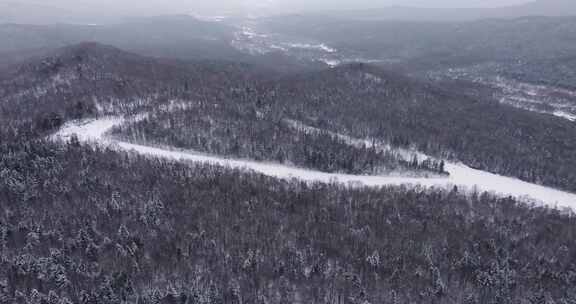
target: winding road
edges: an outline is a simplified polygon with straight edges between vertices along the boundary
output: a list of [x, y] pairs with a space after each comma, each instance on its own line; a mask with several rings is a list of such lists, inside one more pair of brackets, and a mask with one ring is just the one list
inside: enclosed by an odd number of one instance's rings
[[125, 119], [117, 117], [105, 117], [103, 118], [69, 122], [50, 138], [54, 140], [66, 140], [75, 135], [81, 142], [101, 145], [154, 157], [183, 161], [188, 161], [206, 163], [227, 167], [251, 170], [265, 175], [282, 179], [299, 179], [304, 181], [329, 182], [336, 182], [353, 185], [372, 186], [399, 185], [409, 185], [452, 189], [455, 185], [462, 189], [492, 192], [504, 196], [512, 196], [529, 202], [542, 203], [552, 207], [576, 209], [576, 194], [571, 193], [521, 181], [517, 179], [498, 175], [470, 168], [462, 164], [448, 162], [444, 168], [450, 173], [450, 177], [428, 178], [393, 176], [373, 176], [338, 174], [328, 173], [292, 167], [279, 164], [242, 160], [229, 159], [218, 156], [185, 151], [134, 144], [117, 140], [105, 135], [111, 129], [124, 123]]

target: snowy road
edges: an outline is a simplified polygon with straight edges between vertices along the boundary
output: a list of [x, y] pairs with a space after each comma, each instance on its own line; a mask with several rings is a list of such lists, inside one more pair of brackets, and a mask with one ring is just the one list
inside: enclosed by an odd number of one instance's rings
[[388, 176], [364, 176], [327, 173], [291, 167], [283, 165], [245, 160], [236, 160], [228, 159], [217, 156], [159, 148], [122, 142], [105, 136], [108, 131], [115, 126], [122, 124], [124, 120], [117, 117], [104, 118], [72, 122], [65, 125], [62, 129], [51, 137], [55, 140], [66, 140], [75, 134], [81, 142], [92, 142], [102, 145], [106, 145], [127, 151], [132, 151], [144, 155], [175, 160], [199, 162], [250, 170], [270, 176], [285, 179], [295, 178], [306, 181], [333, 182], [371, 186], [396, 185], [419, 185], [427, 187], [438, 187], [450, 189], [455, 185], [462, 189], [474, 189], [492, 192], [505, 196], [512, 196], [530, 201], [541, 202], [553, 207], [568, 207], [576, 210], [576, 194], [566, 192], [521, 181], [517, 179], [497, 175], [473, 169], [461, 164], [453, 163], [446, 163], [446, 171], [450, 172], [450, 177], [442, 178], [423, 178]]

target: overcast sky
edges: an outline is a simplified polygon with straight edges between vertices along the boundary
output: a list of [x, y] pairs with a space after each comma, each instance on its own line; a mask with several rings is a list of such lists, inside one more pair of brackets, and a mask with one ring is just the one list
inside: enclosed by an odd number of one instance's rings
[[346, 10], [365, 10], [395, 6], [433, 8], [483, 8], [511, 6], [531, 2], [536, 3], [521, 9], [514, 8], [496, 11], [506, 14], [495, 14], [496, 10], [487, 11], [483, 10], [458, 12], [439, 10], [410, 10], [400, 14], [397, 9], [391, 16], [381, 16], [386, 19], [451, 21], [472, 20], [487, 18], [495, 18], [537, 15], [557, 16], [576, 15], [576, 0], [386, 0], [0, 0], [0, 22], [31, 23], [45, 24], [58, 22], [99, 24], [122, 21], [125, 17], [154, 16], [172, 14], [192, 14], [205, 16], [228, 15], [259, 16], [273, 14]]
[[433, 7], [490, 7], [511, 5], [525, 2], [529, 0], [408, 0], [0, 0], [0, 3], [6, 3], [50, 7], [67, 10], [75, 10], [111, 11], [116, 13], [145, 14], [174, 13], [184, 13], [195, 11], [200, 13], [215, 14], [227, 11], [248, 11], [261, 10], [265, 8], [284, 11], [289, 10], [295, 11], [313, 9], [347, 9], [354, 8], [358, 9], [382, 7], [395, 5], [406, 6]]

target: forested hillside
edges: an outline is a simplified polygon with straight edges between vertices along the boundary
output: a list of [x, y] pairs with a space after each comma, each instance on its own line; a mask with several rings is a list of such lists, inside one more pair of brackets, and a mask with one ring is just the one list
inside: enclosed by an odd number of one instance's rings
[[[318, 128], [360, 138], [373, 138], [390, 142], [393, 146], [408, 147], [442, 158], [457, 159], [472, 167], [537, 183], [574, 191], [576, 183], [575, 125], [569, 121], [513, 108], [481, 97], [475, 98], [364, 64], [349, 65], [333, 69], [287, 76], [248, 65], [222, 62], [187, 62], [147, 58], [97, 44], [83, 44], [58, 50], [52, 56], [15, 67], [0, 76], [0, 95], [3, 99], [0, 110], [3, 115], [29, 122], [34, 129], [50, 130], [70, 119], [105, 114], [140, 114], [167, 107], [174, 102], [191, 108], [169, 110], [149, 121], [149, 126], [133, 139], [150, 139], [158, 144], [166, 144], [232, 156], [277, 161], [279, 157], [298, 165], [306, 165], [328, 171], [369, 172], [387, 162], [389, 166], [385, 171], [409, 166], [391, 156], [369, 156], [371, 152], [348, 146], [329, 138], [308, 135], [310, 145], [301, 145], [280, 123], [285, 119], [293, 119]], [[358, 156], [358, 162], [352, 164], [348, 161], [353, 153]], [[319, 152], [332, 145], [330, 152]], [[241, 137], [245, 146], [236, 144]]]
[[[3, 78], [0, 93], [6, 99], [0, 110], [7, 116], [25, 120], [32, 116], [36, 118], [32, 128], [48, 131], [58, 127], [67, 120], [106, 114], [132, 114], [145, 113], [154, 109], [168, 109], [162, 115], [139, 124], [147, 124], [142, 137], [129, 136], [143, 142], [148, 138], [150, 143], [158, 143], [222, 155], [286, 163], [331, 172], [342, 172], [358, 174], [402, 172], [443, 173], [440, 162], [421, 160], [405, 160], [391, 152], [384, 153], [373, 149], [351, 146], [327, 134], [303, 134], [283, 124], [279, 109], [272, 106], [266, 98], [270, 80], [278, 77], [275, 72], [255, 68], [247, 65], [218, 62], [200, 62], [190, 63], [178, 61], [152, 59], [124, 52], [108, 46], [88, 43], [58, 50], [51, 56], [12, 68]], [[164, 127], [167, 119], [187, 122], [187, 129], [176, 126]], [[174, 110], [170, 107], [175, 101], [182, 101]]]
[[[112, 47], [94, 43], [83, 43], [54, 51], [48, 56], [30, 61], [10, 68], [0, 73], [0, 97], [3, 101], [0, 105], [0, 112], [6, 117], [23, 120], [34, 118], [35, 128], [50, 129], [67, 120], [102, 114], [137, 113], [167, 102], [172, 98], [186, 98], [192, 100], [216, 100], [233, 91], [235, 87], [243, 87], [259, 74], [258, 69], [244, 64], [206, 61], [198, 62], [189, 62], [167, 59], [155, 59], [128, 53]], [[274, 75], [271, 71], [267, 76]]]
[[[427, 0], [434, 9], [400, 7], [377, 9], [383, 0], [340, 1], [328, 0], [234, 0], [188, 1], [0, 0], [0, 304], [576, 304], [576, 10], [575, 0], [537, 0], [511, 7], [454, 9], [439, 7], [455, 0]], [[318, 10], [278, 15], [298, 7]]]
[[185, 101], [173, 102], [153, 112], [144, 119], [116, 129], [113, 135], [131, 142], [181, 148], [218, 155], [261, 161], [266, 161], [329, 172], [339, 172], [351, 174], [422, 176], [445, 175], [444, 162], [440, 160], [419, 159], [415, 156], [409, 159], [393, 150], [385, 150], [365, 144], [355, 145], [328, 132], [307, 132], [294, 127], [279, 114], [278, 110], [257, 102], [253, 102], [248, 98], [240, 98], [231, 101], [223, 101], [215, 104]]
[[329, 303], [385, 303], [389, 301], [400, 303], [507, 303], [556, 301], [563, 304], [575, 300], [574, 254], [576, 247], [573, 237], [576, 227], [573, 216], [542, 208], [531, 208], [507, 199], [498, 199], [485, 194], [464, 196], [455, 191], [393, 188], [351, 190], [337, 185], [308, 185], [296, 182], [281, 182], [255, 175], [213, 167], [181, 165], [79, 146], [73, 142], [62, 148], [42, 141], [20, 139], [0, 144], [0, 181], [0, 298], [3, 303], [121, 303], [125, 301], [143, 303], [236, 303], [245, 302], [290, 303], [295, 301]]
[[397, 74], [364, 64], [355, 64], [321, 72], [304, 74], [286, 79], [275, 88], [275, 102], [280, 104], [285, 114], [312, 126], [361, 138], [385, 139], [398, 146], [414, 146], [420, 151], [439, 156], [457, 159], [472, 167], [518, 178], [528, 181], [576, 191], [576, 136], [576, 124], [562, 119], [518, 109], [487, 99], [472, 98]]
[[[294, 135], [280, 125], [280, 118], [299, 119], [308, 124], [362, 138], [388, 139], [397, 146], [413, 146], [440, 155], [460, 158], [470, 164], [513, 175], [532, 172], [537, 181], [570, 188], [573, 126], [563, 121], [483, 101], [459, 98], [436, 88], [396, 75], [359, 65], [285, 78], [249, 66], [225, 63], [190, 63], [145, 58], [92, 43], [66, 48], [40, 61], [33, 61], [2, 74], [0, 88], [0, 303], [362, 303], [572, 303], [576, 301], [576, 224], [573, 212], [556, 210], [483, 193], [413, 187], [353, 188], [338, 184], [317, 184], [276, 180], [242, 170], [188, 163], [176, 163], [81, 144], [75, 137], [61, 145], [48, 141], [45, 137], [71, 118], [149, 113], [148, 120], [134, 130], [137, 140], [166, 138], [165, 143], [194, 148], [195, 140], [188, 132], [200, 126], [198, 137], [214, 140], [215, 151], [249, 156], [286, 143], [299, 161], [296, 140], [308, 140], [306, 146], [318, 152], [326, 147], [362, 158], [372, 155], [370, 150], [350, 147], [328, 135]], [[229, 150], [233, 139], [248, 136], [252, 130], [256, 136], [247, 139], [237, 154]], [[564, 161], [554, 180], [550, 170]], [[182, 133], [153, 133], [172, 131], [184, 124]]]

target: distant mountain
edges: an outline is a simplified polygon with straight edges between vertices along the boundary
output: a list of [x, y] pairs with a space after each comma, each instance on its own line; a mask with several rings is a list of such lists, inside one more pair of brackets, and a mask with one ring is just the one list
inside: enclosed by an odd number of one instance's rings
[[271, 53], [260, 56], [253, 56], [237, 49], [232, 44], [238, 29], [233, 26], [221, 22], [201, 20], [187, 15], [170, 15], [166, 16], [127, 19], [120, 23], [105, 25], [88, 25], [66, 24], [41, 25], [19, 24], [0, 24], [0, 57], [0, 68], [11, 63], [17, 63], [27, 58], [26, 54], [42, 55], [51, 50], [87, 41], [92, 41], [113, 46], [146, 56], [174, 58], [186, 60], [226, 60], [258, 64], [279, 70], [295, 70], [308, 69], [317, 65], [292, 58], [279, 53]]
[[526, 4], [495, 8], [423, 8], [398, 6], [367, 10], [345, 11], [334, 11], [324, 12], [324, 14], [334, 16], [345, 18], [369, 20], [421, 21], [432, 21], [451, 22], [498, 18], [515, 18], [531, 16], [576, 16], [576, 2], [571, 0], [537, 0]]
[[319, 41], [331, 47], [344, 57], [398, 64], [404, 68], [416, 66], [423, 68], [434, 68], [438, 66], [472, 64], [485, 61], [534, 60], [569, 57], [576, 52], [576, 17], [526, 17], [514, 19], [491, 19], [469, 22], [454, 22], [448, 23], [375, 20], [345, 20], [340, 18], [315, 15], [290, 15], [264, 19], [259, 26], [262, 30], [268, 30], [271, 35], [280, 35], [294, 39]]
[[[49, 48], [60, 47], [84, 41], [96, 41], [107, 44], [112, 44], [127, 49], [145, 49], [160, 45], [164, 48], [169, 48], [174, 46], [187, 47], [189, 51], [205, 52], [212, 55], [217, 51], [232, 52], [231, 47], [226, 50], [221, 46], [226, 45], [234, 33], [233, 28], [217, 22], [202, 21], [189, 16], [182, 15], [131, 19], [118, 24], [97, 26], [93, 25], [58, 24], [42, 26], [38, 25], [14, 24], [8, 24], [0, 25], [0, 38], [3, 42], [0, 46], [0, 52], [15, 51], [27, 49]], [[208, 45], [219, 46], [218, 50], [210, 49]]]

